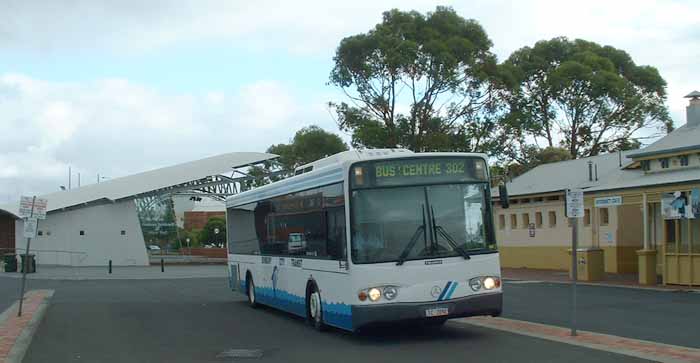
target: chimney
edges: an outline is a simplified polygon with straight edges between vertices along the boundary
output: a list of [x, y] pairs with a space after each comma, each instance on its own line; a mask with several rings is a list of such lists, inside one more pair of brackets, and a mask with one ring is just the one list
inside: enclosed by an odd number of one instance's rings
[[700, 126], [700, 92], [694, 91], [689, 94], [684, 97], [686, 98], [690, 98], [689, 104], [686, 109], [687, 114], [686, 119], [687, 117], [687, 126], [692, 127]]

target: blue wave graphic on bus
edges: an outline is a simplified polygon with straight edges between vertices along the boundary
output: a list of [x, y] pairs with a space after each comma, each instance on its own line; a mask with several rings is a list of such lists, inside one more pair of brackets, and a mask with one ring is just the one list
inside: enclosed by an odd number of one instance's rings
[[[278, 290], [266, 287], [260, 287], [256, 286], [255, 289], [257, 299], [260, 303], [284, 310], [299, 316], [306, 318], [306, 309], [305, 298], [297, 295], [291, 294], [283, 290]], [[343, 303], [332, 303], [322, 302], [323, 316], [326, 324], [338, 327], [343, 329], [352, 330], [352, 315], [351, 306]]]

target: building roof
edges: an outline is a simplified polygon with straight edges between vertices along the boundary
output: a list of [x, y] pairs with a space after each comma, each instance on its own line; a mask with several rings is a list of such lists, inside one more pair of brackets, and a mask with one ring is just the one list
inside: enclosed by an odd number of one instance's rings
[[[621, 169], [632, 161], [628, 156], [638, 150], [632, 150], [622, 152], [599, 155], [591, 157], [545, 164], [540, 165], [506, 183], [509, 196], [536, 194], [561, 191], [571, 188], [578, 188], [587, 189], [599, 186], [607, 183], [625, 170]], [[589, 181], [589, 161], [593, 168], [593, 181]], [[492, 195], [498, 196], [498, 188], [493, 188]], [[594, 172], [597, 165], [597, 180]]]
[[[114, 179], [69, 190], [56, 192], [40, 196], [48, 200], [48, 206], [47, 211], [52, 211], [88, 203], [100, 200], [113, 201], [134, 197], [139, 195], [182, 184], [231, 171], [234, 168], [238, 168], [254, 164], [277, 157], [273, 154], [253, 152], [233, 152], [162, 168]], [[16, 216], [18, 215], [18, 205], [0, 205], [0, 210], [4, 210]]]
[[614, 175], [605, 183], [590, 188], [585, 190], [587, 192], [622, 189], [661, 185], [667, 185], [691, 182], [700, 181], [700, 168], [689, 168], [687, 169], [680, 169], [644, 174], [640, 169], [630, 170], [622, 170]]
[[637, 158], [650, 156], [669, 153], [674, 153], [687, 151], [700, 150], [700, 125], [689, 125], [687, 124], [678, 128], [667, 135], [648, 146], [629, 156], [633, 158]]

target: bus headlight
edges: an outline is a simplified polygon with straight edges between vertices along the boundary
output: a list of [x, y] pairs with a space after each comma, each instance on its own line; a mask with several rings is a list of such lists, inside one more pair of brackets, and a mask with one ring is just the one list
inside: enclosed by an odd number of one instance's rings
[[495, 276], [483, 276], [481, 277], [476, 277], [469, 280], [469, 284], [473, 291], [478, 291], [482, 289], [487, 290], [492, 290], [501, 287], [501, 281], [499, 277]]
[[370, 300], [374, 302], [377, 301], [381, 298], [381, 290], [380, 290], [377, 288], [371, 288], [368, 293], [369, 297]]
[[477, 277], [469, 280], [469, 284], [471, 288], [473, 291], [477, 291], [481, 289], [482, 285], [481, 277]]
[[383, 291], [384, 297], [388, 300], [392, 300], [397, 296], [398, 292], [396, 288], [392, 286], [386, 286]]
[[496, 287], [496, 282], [494, 278], [492, 277], [486, 277], [483, 281], [483, 286], [486, 290], [490, 290]]

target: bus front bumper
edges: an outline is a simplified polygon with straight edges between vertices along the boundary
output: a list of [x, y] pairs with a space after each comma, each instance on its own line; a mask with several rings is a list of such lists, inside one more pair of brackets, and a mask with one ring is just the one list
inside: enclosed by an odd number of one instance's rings
[[[488, 315], [499, 316], [502, 310], [502, 292], [485, 293], [444, 301], [412, 303], [392, 303], [377, 305], [352, 305], [352, 316], [353, 328], [356, 329], [371, 325], [402, 321], [441, 320], [463, 317]], [[446, 307], [449, 314], [436, 317], [427, 317], [427, 310]]]

